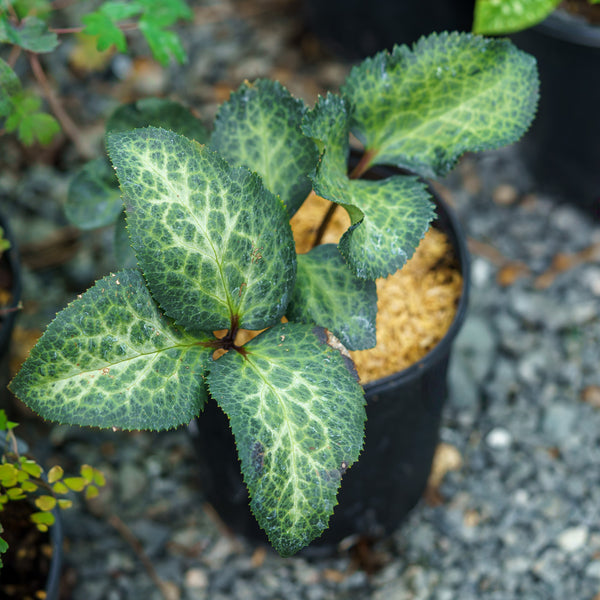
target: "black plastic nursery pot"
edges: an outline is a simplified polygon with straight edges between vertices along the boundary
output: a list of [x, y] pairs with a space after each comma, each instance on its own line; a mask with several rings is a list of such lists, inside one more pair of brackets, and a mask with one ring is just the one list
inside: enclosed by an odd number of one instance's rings
[[5, 396], [9, 376], [8, 369], [9, 349], [10, 341], [16, 318], [18, 312], [17, 308], [21, 297], [21, 265], [16, 244], [7, 220], [0, 213], [0, 226], [3, 230], [5, 239], [9, 241], [11, 245], [10, 249], [3, 252], [0, 258], [0, 293], [10, 293], [10, 301], [6, 306], [0, 302], [0, 400]]
[[[59, 600], [63, 558], [63, 529], [60, 511], [57, 507], [54, 511], [55, 522], [46, 534], [37, 532], [36, 526], [29, 522], [27, 514], [16, 519], [20, 523], [18, 529], [12, 530], [10, 524], [14, 516], [3, 522], [4, 530], [3, 536], [9, 544], [8, 552], [2, 555], [4, 566], [0, 571], [0, 597], [4, 600], [23, 600], [23, 598], [44, 598], [44, 600]], [[0, 519], [12, 509], [10, 503], [0, 515]], [[31, 505], [30, 511], [35, 513], [35, 507]]]
[[327, 48], [336, 54], [351, 59], [361, 59], [383, 49], [391, 49], [394, 44], [411, 44], [422, 36], [437, 31], [471, 31], [475, 0], [371, 0], [367, 3], [363, 0], [304, 0], [304, 11], [308, 27]]
[[[447, 371], [452, 345], [466, 315], [470, 277], [468, 252], [465, 237], [455, 216], [440, 198], [434, 195], [438, 217], [433, 225], [448, 234], [463, 280], [462, 293], [454, 320], [440, 343], [417, 363], [395, 374], [365, 385], [367, 419], [364, 448], [358, 460], [343, 477], [336, 507], [328, 529], [303, 552], [316, 555], [334, 552], [341, 541], [353, 536], [379, 539], [394, 531], [419, 500], [425, 490], [438, 440], [441, 413], [447, 394]], [[227, 418], [214, 401], [210, 400], [201, 415], [189, 425], [189, 431], [199, 454], [202, 488], [207, 499], [223, 520], [234, 532], [253, 540], [267, 540], [249, 509], [248, 493], [242, 478], [233, 437]]]
[[0, 227], [3, 230], [5, 239], [9, 241], [11, 245], [9, 249], [3, 252], [0, 258], [0, 290], [9, 291], [11, 298], [10, 302], [6, 308], [8, 309], [6, 313], [0, 313], [0, 358], [7, 352], [17, 312], [16, 309], [20, 300], [21, 294], [21, 270], [19, 257], [15, 241], [6, 218], [0, 212]]
[[535, 179], [537, 189], [553, 194], [560, 200], [571, 203], [600, 219], [600, 119], [598, 115], [600, 104], [600, 25], [592, 25], [581, 19], [557, 11], [537, 26], [512, 36], [516, 46], [537, 57], [541, 87], [541, 92], [537, 116], [521, 144], [523, 158]]

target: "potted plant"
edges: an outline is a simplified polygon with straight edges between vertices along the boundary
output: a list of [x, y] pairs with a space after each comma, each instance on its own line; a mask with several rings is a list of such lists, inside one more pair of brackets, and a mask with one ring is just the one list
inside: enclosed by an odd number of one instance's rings
[[[18, 397], [46, 419], [74, 424], [129, 429], [167, 429], [191, 422], [213, 399], [229, 418], [254, 516], [279, 554], [292, 555], [326, 530], [343, 474], [356, 462], [361, 451], [366, 414], [364, 394], [346, 349], [372, 346], [376, 309], [375, 278], [384, 277], [402, 267], [428, 229], [435, 212], [426, 186], [416, 175], [398, 174], [374, 180], [367, 177], [371, 168], [386, 164], [403, 167], [429, 178], [448, 173], [463, 152], [498, 147], [520, 138], [534, 116], [537, 99], [536, 62], [505, 40], [491, 40], [469, 34], [445, 33], [421, 39], [414, 47], [400, 46], [372, 57], [353, 69], [340, 93], [322, 97], [310, 111], [278, 83], [265, 80], [245, 84], [220, 108], [208, 146], [156, 126], [113, 132], [107, 136], [108, 153], [120, 183], [130, 239], [139, 266], [104, 277], [56, 316], [9, 387]], [[351, 224], [338, 245], [297, 257], [289, 221], [312, 190], [348, 212]], [[362, 142], [363, 153], [348, 176], [349, 132]], [[238, 335], [242, 329], [260, 333], [244, 344]]]
[[596, 119], [597, 108], [600, 104], [600, 82], [597, 74], [600, 61], [600, 5], [597, 0], [584, 0], [532, 2], [509, 2], [495, 3], [484, 0], [477, 0], [473, 31], [486, 34], [510, 34], [516, 45], [537, 58], [541, 83], [544, 92], [541, 96], [537, 119], [521, 144], [523, 158], [536, 180], [536, 188], [555, 194], [560, 199], [577, 205], [600, 219], [600, 171], [597, 158], [600, 154], [600, 120]]
[[70, 500], [60, 497], [72, 491], [84, 492], [88, 499], [98, 494], [98, 487], [104, 485], [104, 478], [101, 472], [87, 465], [82, 465], [79, 477], [65, 477], [62, 467], [54, 466], [46, 473], [36, 460], [26, 455], [27, 445], [15, 435], [14, 430], [19, 424], [8, 420], [5, 411], [0, 409], [0, 594], [7, 599], [42, 597], [48, 600], [58, 600], [62, 557], [62, 528], [59, 509], [69, 508], [72, 504]]

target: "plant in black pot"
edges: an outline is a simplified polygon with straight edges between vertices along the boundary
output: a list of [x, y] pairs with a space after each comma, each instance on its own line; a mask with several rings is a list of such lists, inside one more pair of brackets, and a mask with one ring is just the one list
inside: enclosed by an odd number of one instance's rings
[[485, 34], [512, 34], [512, 39], [518, 47], [535, 56], [538, 62], [541, 84], [543, 91], [536, 120], [521, 144], [523, 158], [535, 179], [537, 189], [552, 193], [559, 199], [577, 205], [600, 219], [600, 121], [597, 117], [597, 108], [600, 104], [600, 79], [597, 74], [600, 61], [600, 3], [596, 0], [538, 0], [494, 2], [487, 0], [477, 0], [473, 31]]
[[81, 466], [80, 475], [75, 477], [65, 477], [61, 466], [54, 466], [46, 472], [36, 460], [26, 454], [27, 445], [13, 433], [18, 424], [8, 419], [4, 410], [0, 410], [0, 594], [2, 598], [20, 600], [26, 598], [44, 598], [48, 600], [58, 600], [62, 554], [62, 530], [58, 510], [71, 507], [72, 502], [64, 496], [70, 492], [84, 492], [88, 499], [98, 494], [98, 487], [104, 485], [104, 477], [99, 471], [87, 465]]
[[[245, 82], [220, 109], [207, 146], [160, 126], [114, 131], [107, 136], [108, 152], [120, 184], [130, 240], [139, 266], [104, 277], [56, 316], [9, 387], [21, 400], [47, 419], [72, 424], [129, 429], [169, 429], [195, 420], [200, 424], [217, 405], [229, 421], [254, 517], [281, 555], [292, 555], [327, 530], [342, 479], [361, 455], [366, 417], [365, 396], [348, 351], [369, 348], [376, 343], [377, 294], [375, 280], [395, 273], [412, 256], [436, 214], [427, 185], [417, 176], [434, 177], [448, 173], [463, 152], [497, 147], [519, 139], [532, 120], [537, 102], [536, 62], [507, 41], [447, 33], [422, 38], [414, 47], [399, 46], [370, 58], [352, 70], [340, 94], [327, 94], [310, 110], [275, 81]], [[305, 255], [296, 253], [290, 221], [312, 191], [332, 203], [319, 230], [325, 230], [333, 212], [346, 212], [350, 223], [337, 245], [318, 245]], [[360, 141], [363, 150], [349, 173], [350, 132]], [[381, 164], [401, 167], [415, 173], [397, 172], [374, 173]], [[378, 477], [384, 480], [395, 466], [383, 458]], [[206, 462], [217, 460], [220, 448], [212, 448]], [[367, 410], [376, 420], [377, 400]]]

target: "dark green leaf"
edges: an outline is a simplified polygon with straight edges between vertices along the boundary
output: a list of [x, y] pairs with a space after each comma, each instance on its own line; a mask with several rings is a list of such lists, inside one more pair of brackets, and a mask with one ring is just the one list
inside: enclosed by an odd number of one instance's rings
[[253, 83], [245, 83], [221, 107], [216, 118], [211, 143], [233, 165], [244, 166], [257, 173], [262, 177], [266, 187], [280, 196], [287, 208], [290, 216], [294, 214], [311, 191], [311, 183], [309, 177], [316, 165], [318, 156], [314, 142], [303, 134], [300, 128], [306, 108], [302, 101], [294, 98], [280, 83], [267, 80], [259, 80]]
[[82, 167], [72, 180], [69, 187], [67, 199], [65, 206], [65, 213], [70, 222], [84, 230], [105, 226], [115, 222], [122, 210], [121, 196], [116, 175], [109, 162], [106, 158], [99, 158], [91, 161]]
[[375, 282], [357, 278], [343, 260], [335, 245], [325, 244], [316, 247], [307, 254], [297, 255], [298, 267], [295, 288], [286, 315], [290, 321], [299, 321], [307, 323], [315, 323], [332, 331], [349, 350], [360, 350], [375, 347], [376, 339], [375, 323], [377, 311], [377, 295]]
[[202, 122], [197, 118], [184, 106], [177, 102], [165, 99], [155, 98], [147, 98], [128, 104], [122, 105], [115, 110], [108, 120], [106, 127], [107, 132], [120, 131], [148, 126], [161, 127], [187, 137], [203, 144], [208, 141], [209, 134]]
[[14, 25], [7, 17], [5, 12], [0, 15], [0, 42], [11, 44], [32, 52], [39, 53], [45, 53], [50, 52], [58, 46], [58, 38], [56, 34], [49, 31], [46, 23], [36, 17], [27, 17], [21, 21], [18, 25]]
[[285, 311], [293, 287], [296, 266], [294, 244], [288, 220], [282, 202], [265, 188], [257, 176], [242, 168], [231, 168], [219, 155], [196, 143], [172, 132], [152, 127], [108, 135], [108, 148], [122, 187], [127, 213], [127, 223], [134, 250], [152, 293], [166, 313], [187, 329], [209, 331], [228, 328], [235, 324], [248, 329], [261, 329], [278, 322]]
[[49, 326], [10, 385], [14, 394], [44, 418], [61, 423], [130, 429], [167, 429], [186, 423], [200, 412], [207, 397], [203, 379], [213, 351], [203, 346], [213, 336], [193, 337], [179, 331], [161, 314], [146, 287], [142, 275], [136, 270], [126, 270], [102, 279], [60, 313]]
[[396, 46], [391, 54], [384, 51], [353, 68], [342, 90], [352, 105], [352, 131], [365, 146], [371, 157], [370, 164], [389, 164], [404, 167], [427, 177], [442, 176], [449, 171], [464, 152], [497, 148], [518, 140], [530, 125], [536, 110], [539, 86], [535, 59], [517, 49], [508, 39], [490, 39], [456, 32], [430, 35], [419, 40], [411, 49], [407, 46]]
[[336, 496], [343, 472], [356, 461], [362, 446], [365, 417], [363, 391], [357, 382], [352, 363], [330, 344], [336, 345], [323, 329], [308, 325], [288, 323], [278, 325], [264, 332], [244, 346], [244, 355], [233, 350], [218, 359], [212, 368], [208, 380], [211, 394], [229, 417], [241, 462], [243, 475], [250, 494], [252, 511], [276, 550], [285, 557], [291, 555], [320, 535], [327, 525], [336, 503]]
[[13, 97], [21, 92], [22, 88], [21, 83], [11, 67], [4, 61], [0, 57], [0, 117], [8, 117], [13, 111]]

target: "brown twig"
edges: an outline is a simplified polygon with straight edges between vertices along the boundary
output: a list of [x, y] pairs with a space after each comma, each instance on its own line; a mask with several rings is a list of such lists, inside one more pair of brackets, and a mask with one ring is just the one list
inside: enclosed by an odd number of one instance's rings
[[73, 142], [81, 156], [86, 159], [91, 159], [94, 155], [93, 151], [80, 135], [77, 127], [71, 119], [54, 93], [49, 83], [38, 57], [35, 53], [28, 52], [28, 57], [33, 73], [41, 87], [42, 91], [52, 110], [62, 127], [65, 133]]
[[20, 55], [22, 50], [20, 46], [13, 45], [11, 49], [7, 60], [7, 64], [13, 69]]
[[152, 563], [144, 551], [141, 544], [127, 525], [116, 515], [111, 515], [108, 519], [109, 524], [114, 527], [123, 538], [130, 546], [142, 563], [149, 576], [157, 587], [165, 600], [172, 600], [167, 583], [159, 577]]

